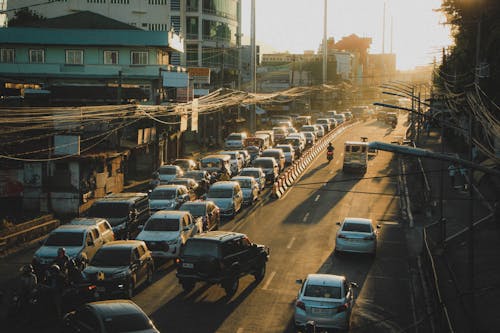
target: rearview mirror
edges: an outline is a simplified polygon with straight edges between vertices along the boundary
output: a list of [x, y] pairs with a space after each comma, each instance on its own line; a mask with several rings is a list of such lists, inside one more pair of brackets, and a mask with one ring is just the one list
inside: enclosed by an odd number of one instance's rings
[[341, 222], [335, 222], [337, 223], [335, 224], [340, 226], [341, 224]]
[[350, 282], [350, 286], [354, 288], [358, 288], [359, 287], [357, 283], [353, 282]]
[[381, 228], [381, 224], [377, 224], [376, 228], [378, 229]]
[[302, 285], [303, 284], [303, 280], [301, 279], [297, 279], [296, 282], [296, 284]]

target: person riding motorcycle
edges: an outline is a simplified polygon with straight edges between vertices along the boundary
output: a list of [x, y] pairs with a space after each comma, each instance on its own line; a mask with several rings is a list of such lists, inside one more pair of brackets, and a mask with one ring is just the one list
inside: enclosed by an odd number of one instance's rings
[[54, 263], [47, 269], [46, 276], [46, 286], [45, 292], [47, 292], [48, 299], [52, 302], [54, 313], [53, 313], [57, 319], [61, 318], [62, 314], [62, 296], [65, 286], [65, 276], [61, 269], [58, 265]]
[[23, 303], [33, 296], [36, 290], [38, 284], [38, 280], [36, 275], [34, 273], [33, 265], [30, 264], [22, 266], [21, 270], [22, 273], [19, 282], [20, 280], [19, 294]]
[[66, 253], [66, 252], [65, 248], [61, 247], [62, 248], [59, 248], [57, 252], [57, 256], [53, 261], [52, 263], [57, 265], [63, 273], [66, 273], [68, 268], [68, 264], [70, 260], [69, 256]]
[[327, 160], [329, 161], [333, 159], [334, 149], [334, 148], [331, 142], [330, 142], [327, 148]]

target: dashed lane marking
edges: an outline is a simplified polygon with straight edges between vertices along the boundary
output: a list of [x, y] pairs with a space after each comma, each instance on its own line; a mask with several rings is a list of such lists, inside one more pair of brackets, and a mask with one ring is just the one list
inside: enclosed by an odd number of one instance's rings
[[267, 290], [267, 289], [269, 286], [276, 273], [276, 271], [273, 271], [270, 275], [262, 288], [263, 290]]
[[320, 196], [321, 195], [317, 195], [314, 201], [317, 202], [319, 200]]
[[294, 237], [293, 236], [287, 246], [287, 249], [290, 249], [292, 246], [296, 238]]
[[303, 222], [306, 222], [309, 216], [309, 212], [307, 213], [306, 213], [303, 219]]

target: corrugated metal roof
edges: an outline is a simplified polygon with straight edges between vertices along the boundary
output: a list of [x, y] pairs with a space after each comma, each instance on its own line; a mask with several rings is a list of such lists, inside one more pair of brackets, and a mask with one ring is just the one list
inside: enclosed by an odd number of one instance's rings
[[168, 47], [168, 31], [162, 31], [126, 30], [102, 29], [65, 29], [43, 28], [17, 27], [0, 28], [0, 44], [59, 45], [92, 46], [147, 46]]

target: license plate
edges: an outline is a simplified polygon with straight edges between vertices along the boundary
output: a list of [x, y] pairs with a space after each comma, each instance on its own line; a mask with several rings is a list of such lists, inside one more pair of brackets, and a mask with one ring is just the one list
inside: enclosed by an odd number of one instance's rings
[[192, 263], [183, 263], [182, 266], [184, 268], [192, 268], [194, 267]]
[[313, 307], [312, 309], [312, 313], [317, 314], [325, 314], [330, 313], [331, 309], [325, 308], [317, 308]]

